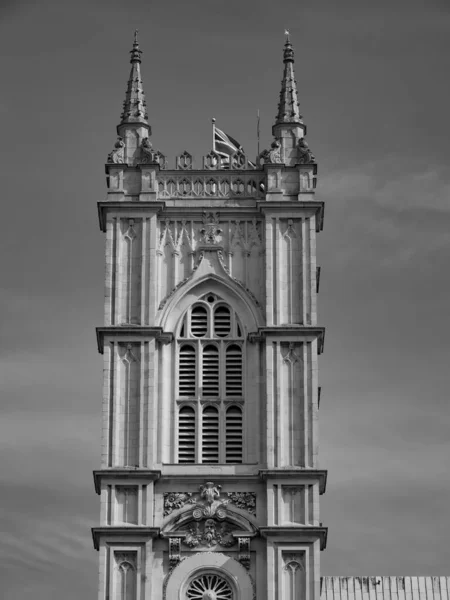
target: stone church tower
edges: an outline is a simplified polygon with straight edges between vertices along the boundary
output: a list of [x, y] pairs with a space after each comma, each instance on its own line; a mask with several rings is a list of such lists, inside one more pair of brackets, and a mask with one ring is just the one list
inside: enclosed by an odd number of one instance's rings
[[281, 93], [271, 148], [261, 153], [255, 166], [240, 148], [226, 157], [213, 149], [197, 167], [187, 150], [177, 157], [172, 169], [163, 154], [153, 147], [140, 72], [141, 54], [136, 38], [131, 53], [131, 69], [117, 141], [106, 163], [108, 198], [99, 203], [100, 227], [106, 234], [105, 322], [97, 331], [99, 352], [104, 356], [103, 409], [102, 468], [94, 473], [96, 491], [101, 497], [100, 525], [93, 529], [94, 544], [99, 553], [99, 600], [320, 600], [320, 551], [325, 547], [327, 530], [320, 522], [319, 495], [325, 491], [326, 472], [318, 469], [318, 357], [323, 347], [324, 329], [317, 324], [318, 269], [316, 265], [316, 233], [322, 229], [323, 204], [315, 199], [317, 165], [304, 138], [307, 129], [299, 113], [292, 46], [288, 37], [284, 47]]

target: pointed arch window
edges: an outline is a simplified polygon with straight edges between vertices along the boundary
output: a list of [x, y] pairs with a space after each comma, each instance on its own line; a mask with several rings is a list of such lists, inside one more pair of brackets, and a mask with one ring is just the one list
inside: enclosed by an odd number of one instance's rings
[[244, 400], [244, 364], [245, 348], [244, 329], [235, 311], [214, 293], [208, 293], [192, 306], [183, 317], [178, 333], [177, 382], [178, 429], [178, 463], [242, 463], [244, 458], [243, 434]]

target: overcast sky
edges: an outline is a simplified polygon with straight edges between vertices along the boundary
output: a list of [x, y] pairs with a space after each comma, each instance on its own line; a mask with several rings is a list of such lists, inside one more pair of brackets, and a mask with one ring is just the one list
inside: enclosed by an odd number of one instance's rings
[[1, 493], [0, 576], [3, 600], [96, 598], [98, 556], [91, 546], [90, 527], [98, 523], [99, 499], [94, 492], [91, 471], [100, 465], [100, 423], [102, 360], [97, 353], [94, 328], [103, 322], [104, 237], [98, 228], [96, 202], [105, 198], [104, 161], [114, 142], [129, 70], [129, 56], [134, 28], [139, 27], [143, 60], [142, 71], [154, 143], [174, 163], [174, 156], [187, 148], [199, 161], [211, 148], [211, 120], [242, 142], [249, 155], [256, 152], [256, 110], [260, 108], [262, 147], [270, 145], [282, 71], [283, 30], [288, 26], [294, 44], [301, 111], [307, 124], [309, 143], [319, 162], [318, 198], [326, 202], [325, 229], [318, 237], [319, 261], [322, 267], [319, 323], [327, 328], [324, 355], [320, 358], [321, 406], [321, 466], [329, 470], [327, 493], [322, 498], [322, 519], [329, 528], [328, 549], [322, 554], [324, 575], [388, 575], [449, 574], [450, 495], [449, 458], [450, 319], [450, 175], [449, 154], [450, 132], [450, 8], [447, 0], [319, 0], [310, 2], [295, 0], [167, 0], [163, 2], [98, 0], [20, 2], [2, 0], [0, 11], [1, 136], [0, 151], [2, 231], [0, 238], [0, 417]]

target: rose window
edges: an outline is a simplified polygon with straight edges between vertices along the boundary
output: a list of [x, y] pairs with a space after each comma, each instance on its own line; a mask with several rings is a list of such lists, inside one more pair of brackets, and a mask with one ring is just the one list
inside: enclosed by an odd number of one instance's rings
[[187, 590], [186, 596], [188, 600], [232, 600], [233, 595], [231, 587], [226, 580], [216, 575], [202, 575], [191, 582]]

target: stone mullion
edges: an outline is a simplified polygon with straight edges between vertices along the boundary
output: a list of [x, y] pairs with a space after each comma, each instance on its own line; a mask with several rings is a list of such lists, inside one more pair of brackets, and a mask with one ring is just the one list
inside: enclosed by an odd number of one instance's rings
[[309, 467], [311, 463], [311, 459], [309, 449], [310, 425], [310, 416], [311, 412], [310, 399], [310, 395], [308, 387], [309, 377], [309, 372], [311, 368], [308, 349], [311, 343], [304, 342], [302, 345], [302, 360], [299, 367], [302, 369], [302, 377], [303, 387], [302, 391], [303, 401], [303, 423], [302, 423], [304, 431], [303, 444], [303, 459], [302, 466]]

